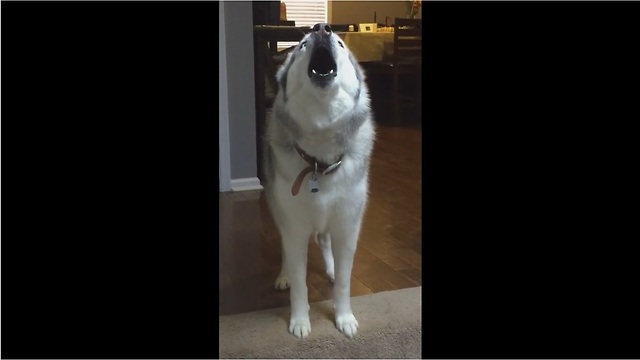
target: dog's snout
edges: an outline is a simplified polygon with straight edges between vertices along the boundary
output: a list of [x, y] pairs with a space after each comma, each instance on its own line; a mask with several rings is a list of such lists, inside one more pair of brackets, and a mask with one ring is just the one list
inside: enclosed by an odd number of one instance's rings
[[331, 34], [332, 30], [329, 24], [323, 23], [318, 23], [314, 25], [312, 29], [313, 31], [318, 33], [321, 35], [327, 35]]

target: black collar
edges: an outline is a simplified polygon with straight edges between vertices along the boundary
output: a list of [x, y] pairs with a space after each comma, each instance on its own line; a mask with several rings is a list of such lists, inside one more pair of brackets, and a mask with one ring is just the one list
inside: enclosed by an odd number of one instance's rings
[[313, 167], [316, 172], [321, 172], [324, 176], [335, 172], [341, 163], [342, 155], [336, 163], [330, 165], [319, 161], [305, 152], [294, 142], [294, 147], [300, 156]]
[[298, 175], [292, 187], [292, 194], [294, 197], [298, 193], [303, 180], [305, 176], [309, 173], [313, 172], [316, 176], [320, 174], [323, 175], [328, 175], [334, 173], [338, 169], [341, 164], [342, 156], [340, 156], [339, 160], [335, 163], [330, 165], [319, 161], [305, 152], [294, 142], [294, 147], [303, 160], [304, 160], [311, 165], [303, 169]]

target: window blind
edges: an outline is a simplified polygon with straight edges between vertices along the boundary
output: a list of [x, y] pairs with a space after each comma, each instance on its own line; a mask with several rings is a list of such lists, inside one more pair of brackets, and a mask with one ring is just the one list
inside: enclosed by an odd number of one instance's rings
[[[291, 21], [295, 21], [295, 27], [311, 27], [317, 23], [327, 22], [328, 15], [327, 14], [327, 0], [287, 0], [282, 2], [286, 4], [287, 14], [287, 20]], [[291, 46], [295, 46], [298, 42], [278, 42], [278, 49], [283, 49]]]

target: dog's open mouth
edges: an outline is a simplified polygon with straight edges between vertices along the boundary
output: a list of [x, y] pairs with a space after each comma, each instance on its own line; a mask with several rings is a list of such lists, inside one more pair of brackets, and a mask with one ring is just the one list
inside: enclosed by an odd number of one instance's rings
[[337, 65], [331, 52], [332, 51], [324, 46], [318, 46], [312, 54], [308, 69], [308, 75], [311, 80], [318, 85], [325, 86], [329, 84], [331, 80], [337, 76]]

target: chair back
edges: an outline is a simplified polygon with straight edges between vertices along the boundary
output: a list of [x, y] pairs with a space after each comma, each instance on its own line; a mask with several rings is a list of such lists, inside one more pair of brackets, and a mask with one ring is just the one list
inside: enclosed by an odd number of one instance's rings
[[395, 66], [407, 64], [416, 65], [421, 65], [422, 55], [422, 19], [417, 19], [395, 18], [394, 41], [394, 45], [393, 62]]

